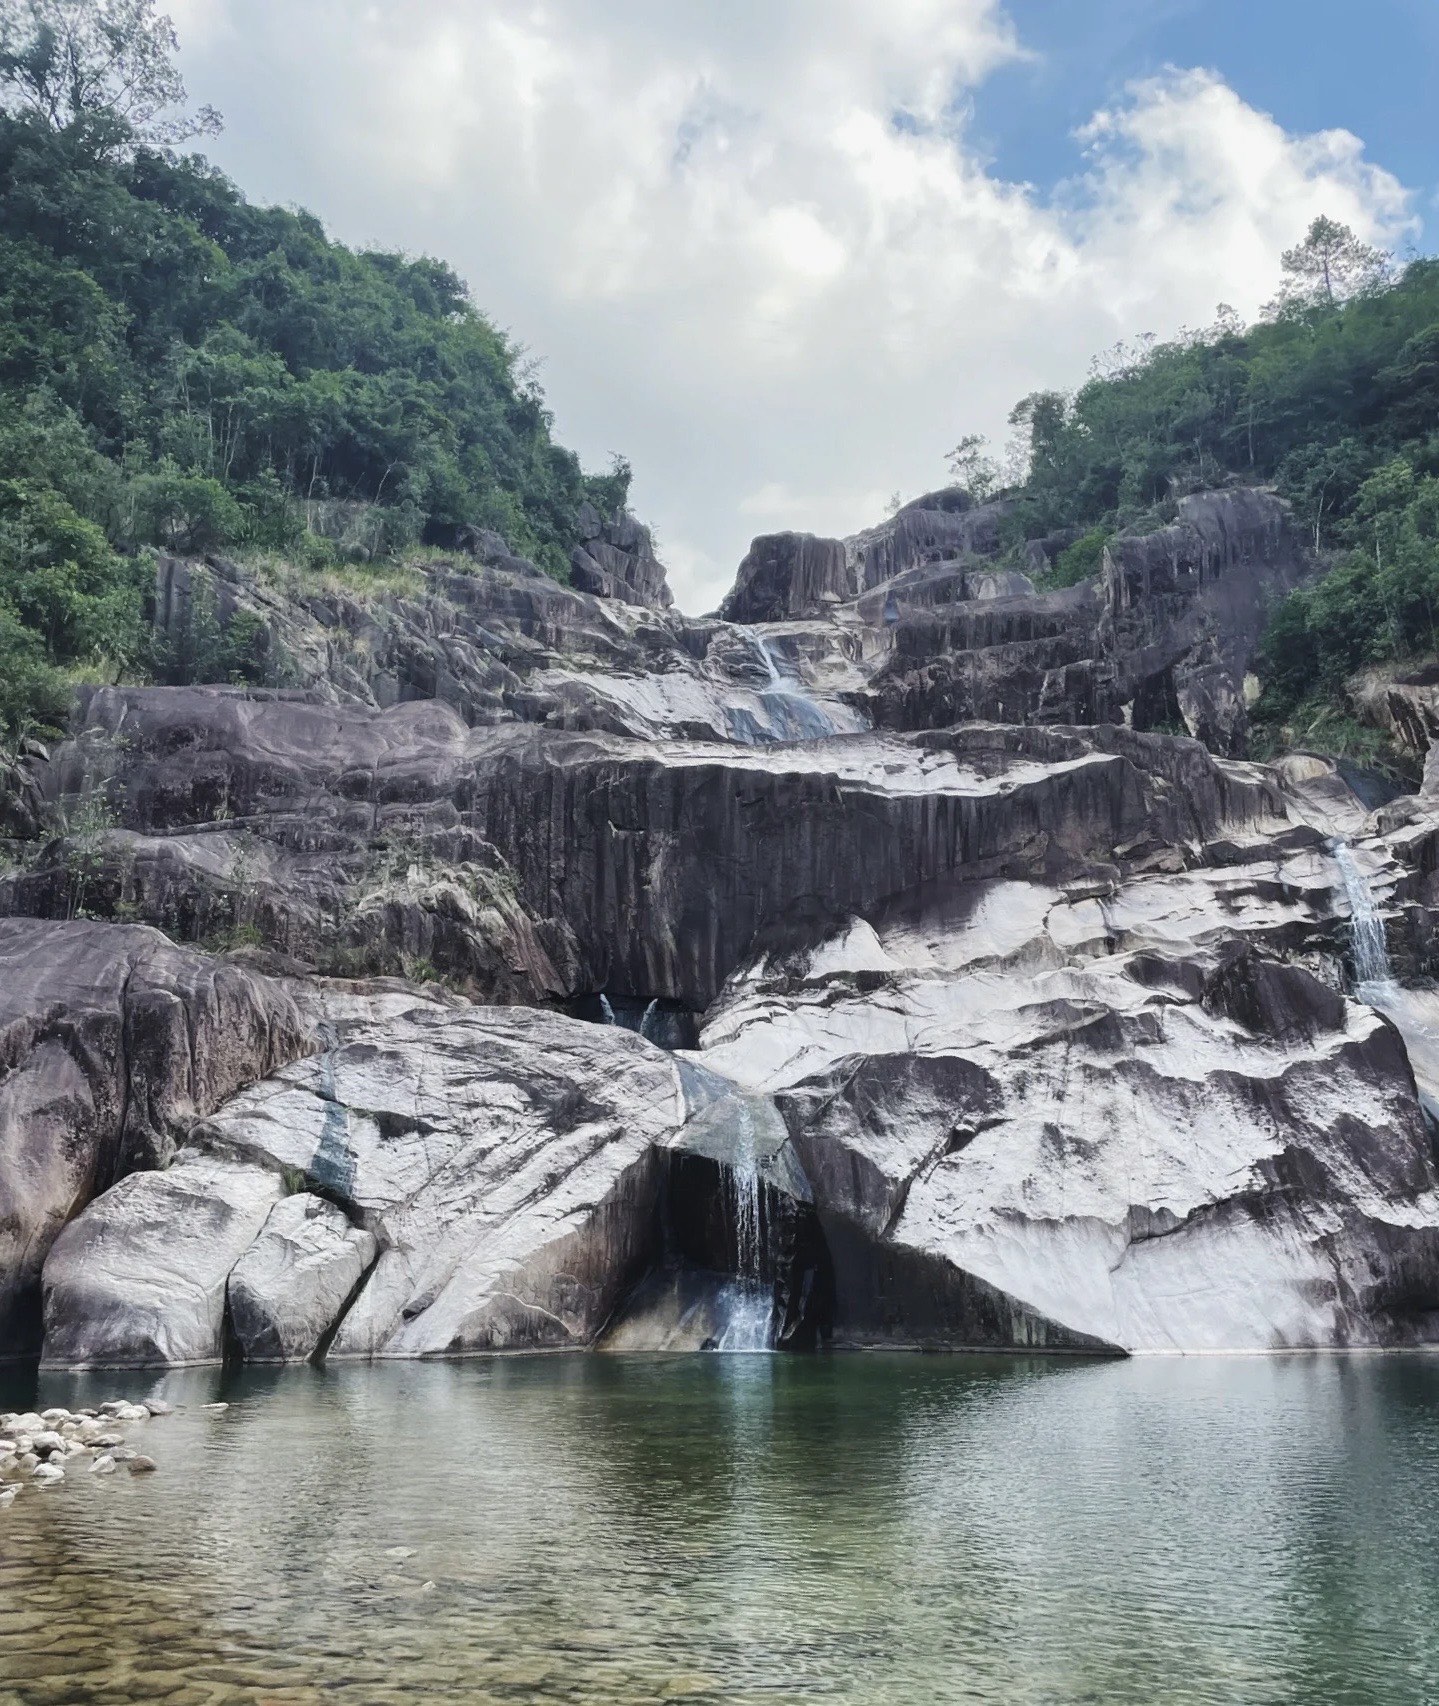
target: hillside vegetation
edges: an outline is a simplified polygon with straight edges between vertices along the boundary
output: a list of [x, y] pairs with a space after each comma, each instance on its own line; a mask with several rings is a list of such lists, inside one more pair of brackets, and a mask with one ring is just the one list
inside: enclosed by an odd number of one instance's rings
[[[1059, 535], [1051, 580], [1064, 585], [1096, 572], [1108, 536], [1168, 519], [1178, 495], [1233, 479], [1273, 485], [1292, 503], [1296, 521], [1329, 567], [1322, 579], [1290, 596], [1273, 614], [1266, 641], [1265, 694], [1259, 717], [1301, 731], [1344, 710], [1344, 681], [1362, 666], [1431, 657], [1439, 648], [1439, 261], [1419, 258], [1401, 269], [1330, 221], [1320, 220], [1285, 260], [1286, 288], [1259, 323], [1245, 329], [1228, 310], [1208, 329], [1114, 351], [1075, 396], [1040, 392], [1024, 399], [1010, 416], [1028, 463], [1010, 524], [1015, 541]], [[997, 485], [999, 473], [972, 437], [951, 458], [958, 478]]]
[[[174, 35], [148, 8], [67, 8], [0, 0], [0, 723], [11, 732], [63, 718], [70, 673], [153, 672], [142, 609], [151, 571], [137, 549], [273, 551], [320, 567], [454, 542], [462, 527], [493, 528], [558, 578], [566, 579], [578, 508], [588, 498], [606, 513], [626, 499], [627, 465], [593, 477], [551, 435], [551, 418], [519, 348], [472, 305], [465, 284], [441, 261], [343, 247], [308, 213], [254, 206], [203, 158], [178, 156], [170, 141], [217, 127], [215, 115], [166, 123], [155, 116], [184, 95], [169, 58]], [[88, 84], [69, 79], [69, 63], [88, 67]]]

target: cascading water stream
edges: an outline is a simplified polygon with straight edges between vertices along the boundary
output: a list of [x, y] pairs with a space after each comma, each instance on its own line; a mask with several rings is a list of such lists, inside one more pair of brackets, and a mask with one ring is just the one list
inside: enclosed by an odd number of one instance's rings
[[1337, 838], [1328, 844], [1340, 875], [1350, 909], [1351, 954], [1357, 999], [1384, 1014], [1398, 1030], [1415, 1074], [1420, 1101], [1432, 1131], [1439, 1133], [1439, 1032], [1432, 996], [1403, 986], [1395, 977], [1388, 953], [1385, 925], [1369, 883], [1357, 865], [1347, 843]]
[[791, 690], [780, 670], [771, 645], [763, 636], [754, 635], [755, 643], [766, 667], [771, 688], [781, 692]]
[[599, 1002], [603, 1023], [608, 1026], [613, 1026], [617, 1024], [617, 1018], [613, 1007], [607, 995], [602, 992], [599, 996]]
[[802, 681], [782, 671], [773, 647], [763, 635], [754, 633], [751, 638], [765, 666], [767, 681], [762, 696], [772, 716], [781, 727], [781, 739], [805, 741], [823, 739], [839, 733], [850, 732], [863, 726], [862, 721], [842, 707], [831, 707], [816, 700]]
[[737, 1269], [727, 1302], [727, 1322], [715, 1348], [730, 1352], [763, 1352], [773, 1349], [773, 1301], [772, 1278], [766, 1258], [762, 1189], [753, 1118], [748, 1107], [741, 1106], [737, 1126], [737, 1139], [724, 1175], [727, 1181], [728, 1208], [732, 1217]]
[[1340, 876], [1350, 911], [1350, 947], [1356, 990], [1362, 999], [1373, 1003], [1376, 997], [1382, 999], [1397, 988], [1389, 958], [1384, 921], [1375, 903], [1370, 885], [1356, 863], [1348, 843], [1336, 838], [1328, 844]]

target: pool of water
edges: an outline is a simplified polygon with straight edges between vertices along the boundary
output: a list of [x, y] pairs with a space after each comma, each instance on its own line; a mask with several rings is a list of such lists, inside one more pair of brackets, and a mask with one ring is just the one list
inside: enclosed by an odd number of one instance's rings
[[160, 1471], [146, 1478], [77, 1474], [0, 1512], [0, 1702], [605, 1702], [1107, 1702], [1422, 1702], [1439, 1696], [1439, 1359], [1381, 1356], [1089, 1361], [978, 1358], [697, 1356], [665, 1359], [562, 1357], [261, 1373], [10, 1380], [0, 1407], [161, 1393], [184, 1408], [139, 1430]]

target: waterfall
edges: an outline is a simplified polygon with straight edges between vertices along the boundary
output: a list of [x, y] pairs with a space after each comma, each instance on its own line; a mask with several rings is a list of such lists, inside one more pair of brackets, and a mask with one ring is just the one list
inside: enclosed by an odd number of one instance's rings
[[659, 1003], [657, 999], [651, 999], [645, 1008], [640, 1022], [638, 1034], [645, 1040], [657, 1041], [657, 1021], [659, 1013]]
[[1362, 995], [1371, 990], [1383, 991], [1393, 986], [1395, 980], [1389, 959], [1384, 921], [1376, 905], [1369, 883], [1355, 863], [1351, 849], [1346, 841], [1336, 838], [1328, 844], [1340, 876], [1350, 910], [1350, 946], [1356, 989]]
[[604, 1025], [614, 1026], [617, 1022], [614, 1009], [606, 994], [602, 993], [598, 996]]
[[773, 1349], [773, 1274], [767, 1271], [772, 1265], [766, 1259], [762, 1187], [752, 1113], [742, 1104], [737, 1125], [737, 1138], [726, 1173], [728, 1206], [733, 1223], [736, 1258], [736, 1276], [724, 1300], [728, 1320], [715, 1348], [721, 1351], [761, 1352]]
[[751, 638], [765, 665], [768, 682], [761, 695], [767, 709], [779, 729], [779, 739], [805, 741], [823, 739], [839, 733], [850, 732], [864, 726], [863, 721], [845, 707], [830, 707], [815, 700], [803, 682], [781, 670], [774, 648], [762, 635], [752, 633]]
[[780, 670], [771, 645], [763, 636], [754, 635], [755, 642], [767, 669], [770, 688], [783, 691], [791, 690]]

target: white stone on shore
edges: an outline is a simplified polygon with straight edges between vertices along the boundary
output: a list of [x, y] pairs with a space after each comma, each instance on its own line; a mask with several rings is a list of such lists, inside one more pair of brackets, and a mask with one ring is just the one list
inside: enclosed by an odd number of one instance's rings
[[57, 1464], [49, 1463], [41, 1463], [36, 1465], [32, 1473], [32, 1479], [38, 1483], [47, 1484], [53, 1483], [65, 1478], [65, 1470]]
[[103, 1475], [113, 1473], [117, 1467], [114, 1458], [107, 1453], [97, 1457], [91, 1465], [91, 1473]]

